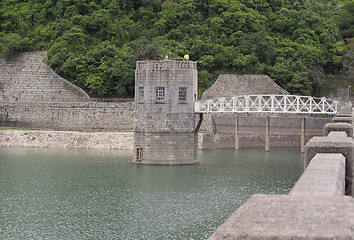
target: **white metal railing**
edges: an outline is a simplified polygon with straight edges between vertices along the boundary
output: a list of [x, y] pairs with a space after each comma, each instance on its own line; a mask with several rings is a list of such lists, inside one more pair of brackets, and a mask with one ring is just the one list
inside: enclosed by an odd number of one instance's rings
[[308, 96], [286, 95], [242, 95], [244, 96], [225, 97], [221, 97], [217, 99], [203, 100], [195, 102], [195, 112], [198, 113], [281, 113], [285, 114], [290, 113], [319, 114], [329, 114], [327, 115], [337, 114], [339, 110], [339, 102], [324, 98], [316, 98]]

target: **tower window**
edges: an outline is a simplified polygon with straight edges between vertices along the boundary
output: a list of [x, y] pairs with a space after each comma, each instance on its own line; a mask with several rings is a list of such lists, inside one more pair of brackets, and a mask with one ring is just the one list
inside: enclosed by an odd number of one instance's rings
[[156, 87], [156, 100], [159, 101], [165, 100], [165, 87]]
[[140, 101], [144, 101], [144, 87], [139, 87], [139, 99]]
[[179, 101], [185, 101], [186, 99], [187, 92], [187, 88], [185, 87], [179, 87]]

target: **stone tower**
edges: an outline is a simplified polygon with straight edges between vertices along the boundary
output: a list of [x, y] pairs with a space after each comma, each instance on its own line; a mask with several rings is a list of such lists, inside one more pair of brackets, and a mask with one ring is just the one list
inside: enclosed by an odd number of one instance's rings
[[201, 124], [196, 124], [199, 117], [194, 114], [194, 103], [197, 99], [197, 63], [189, 61], [175, 61], [166, 59], [159, 61], [140, 61], [136, 63], [135, 80], [135, 106], [134, 129], [134, 153], [133, 162], [143, 164], [178, 165], [199, 163], [197, 154], [198, 146], [198, 127]]

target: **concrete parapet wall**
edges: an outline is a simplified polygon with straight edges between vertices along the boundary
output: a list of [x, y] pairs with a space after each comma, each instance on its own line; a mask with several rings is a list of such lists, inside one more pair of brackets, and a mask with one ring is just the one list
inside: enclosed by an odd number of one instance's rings
[[345, 158], [342, 154], [338, 153], [317, 153], [312, 159], [302, 175], [295, 185], [291, 191], [289, 195], [308, 195], [317, 196], [321, 195], [330, 196], [344, 196], [345, 190]]
[[352, 118], [350, 117], [335, 117], [331, 120], [335, 123], [342, 123], [340, 122], [352, 124]]
[[323, 136], [328, 136], [329, 133], [333, 131], [342, 131], [347, 133], [347, 136], [352, 137], [353, 137], [353, 128], [352, 124], [344, 123], [327, 123], [324, 127], [323, 132]]
[[208, 240], [227, 240], [250, 239], [283, 240], [295, 239], [300, 240], [316, 239], [325, 240], [331, 239], [342, 240], [350, 240], [354, 239], [354, 199], [350, 197], [315, 196], [309, 195], [304, 196], [282, 195], [254, 195], [244, 204], [221, 226], [216, 231]]
[[310, 162], [317, 153], [340, 153], [344, 155], [346, 160], [346, 194], [351, 195], [353, 191], [352, 187], [353, 177], [353, 163], [354, 143], [352, 138], [347, 136], [346, 132], [335, 132], [331, 131], [326, 137], [314, 137], [306, 144], [305, 151], [305, 156], [304, 160], [306, 168]]

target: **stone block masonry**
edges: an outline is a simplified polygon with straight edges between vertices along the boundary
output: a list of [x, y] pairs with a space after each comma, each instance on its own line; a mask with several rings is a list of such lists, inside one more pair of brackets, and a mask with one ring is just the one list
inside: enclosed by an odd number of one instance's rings
[[174, 165], [197, 164], [198, 160], [197, 152], [198, 148], [198, 116], [194, 112], [194, 104], [197, 99], [197, 63], [189, 61], [175, 61], [166, 59], [161, 61], [138, 61], [135, 73], [135, 103], [134, 126], [134, 134], [135, 138], [133, 162], [140, 164]]
[[288, 95], [289, 93], [277, 85], [269, 76], [263, 75], [243, 75], [225, 74], [221, 74], [212, 86], [207, 90], [203, 94], [201, 98], [204, 99], [212, 99], [220, 97], [230, 97], [240, 95], [265, 94], [269, 94]]
[[0, 104], [0, 126], [5, 127], [16, 127], [41, 129], [64, 130], [118, 130], [131, 131], [133, 128], [133, 118], [134, 102], [75, 102], [71, 103], [66, 102], [56, 103], [27, 103], [9, 102]]
[[114, 100], [102, 102], [97, 99], [90, 98], [83, 90], [66, 80], [57, 75], [53, 71], [44, 61], [46, 57], [46, 52], [29, 52], [16, 55], [9, 59], [0, 58], [0, 126], [7, 127], [36, 128], [41, 129], [64, 130], [118, 130], [129, 131], [133, 130], [133, 120], [134, 104], [133, 100]]
[[18, 54], [9, 59], [0, 58], [0, 80], [1, 84], [0, 93], [0, 102], [85, 102], [90, 101], [90, 99], [86, 92], [70, 82], [59, 76], [43, 61], [47, 57], [46, 52], [42, 51], [40, 52], [30, 52]]

